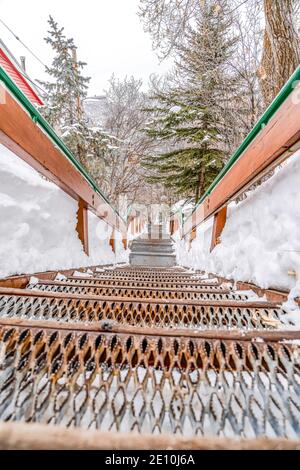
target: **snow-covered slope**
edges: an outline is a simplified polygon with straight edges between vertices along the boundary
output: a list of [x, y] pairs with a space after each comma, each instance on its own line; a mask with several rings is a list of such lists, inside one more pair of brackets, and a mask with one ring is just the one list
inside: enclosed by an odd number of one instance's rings
[[212, 223], [211, 219], [197, 229], [197, 237], [192, 243], [192, 247], [188, 251], [188, 244], [177, 239], [176, 247], [178, 263], [187, 266], [204, 269], [236, 280], [242, 280], [255, 283], [264, 288], [271, 287], [290, 289], [298, 283], [300, 289], [300, 152], [297, 152], [267, 181], [249, 194], [245, 200], [237, 204], [230, 204], [228, 211], [228, 217], [221, 238], [221, 242], [211, 253], [209, 252], [211, 237]]
[[4, 147], [0, 145], [0, 277], [6, 276], [18, 273], [30, 273], [47, 270], [64, 269], [83, 266], [118, 262], [127, 260], [127, 255], [119, 239], [117, 246], [117, 255], [113, 253], [108, 243], [111, 232], [110, 228], [91, 213], [89, 213], [89, 227], [90, 257], [86, 256], [84, 252], [76, 231], [77, 204], [74, 200], [52, 183], [44, 179], [34, 170]]

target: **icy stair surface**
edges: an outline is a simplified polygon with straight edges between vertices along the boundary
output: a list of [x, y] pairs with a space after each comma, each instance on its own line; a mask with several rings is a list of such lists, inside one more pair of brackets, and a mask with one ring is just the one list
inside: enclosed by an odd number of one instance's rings
[[[175, 434], [187, 436], [264, 437], [299, 438], [300, 433], [299, 394], [300, 390], [299, 361], [299, 342], [286, 341], [283, 331], [289, 329], [289, 335], [293, 334], [293, 324], [283, 324], [285, 313], [280, 304], [267, 301], [250, 291], [238, 291], [231, 282], [178, 268], [150, 268], [134, 266], [125, 266], [112, 269], [97, 267], [81, 275], [78, 271], [54, 278], [32, 279], [25, 289], [0, 288], [0, 420], [30, 422], [114, 432], [138, 432], [144, 434]], [[143, 245], [144, 239], [136, 241]]]
[[147, 232], [138, 238], [133, 240], [131, 244], [130, 264], [134, 266], [164, 267], [173, 267], [176, 263], [176, 256], [173, 249], [172, 242], [168, 234], [163, 231], [161, 226], [157, 225], [149, 226]]

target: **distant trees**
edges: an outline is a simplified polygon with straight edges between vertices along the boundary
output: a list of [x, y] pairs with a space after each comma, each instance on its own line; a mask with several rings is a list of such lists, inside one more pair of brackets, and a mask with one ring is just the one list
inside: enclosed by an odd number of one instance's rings
[[236, 73], [239, 85], [239, 97], [235, 101], [235, 107], [236, 111], [231, 140], [231, 151], [235, 150], [243, 139], [251, 130], [259, 118], [263, 111], [263, 100], [257, 73], [260, 63], [262, 48], [263, 23], [262, 4], [260, 0], [249, 0], [243, 6], [242, 14], [237, 8], [233, 13], [233, 27], [234, 33], [237, 38], [236, 46], [234, 55], [229, 60], [230, 65]]
[[144, 111], [149, 105], [149, 96], [142, 88], [142, 81], [133, 77], [125, 77], [122, 81], [113, 75], [109, 82], [109, 87], [105, 92], [105, 103], [101, 117], [103, 129], [116, 138], [116, 147], [111, 149], [103, 173], [103, 179], [105, 183], [105, 190], [111, 200], [117, 203], [118, 199], [126, 197], [128, 206], [136, 203], [150, 204], [159, 201], [161, 197], [165, 196], [166, 200], [170, 201], [169, 192], [161, 184], [150, 184], [145, 178], [145, 171], [141, 163], [142, 159], [158, 147], [159, 143], [143, 130], [148, 126], [149, 116]]
[[56, 130], [77, 158], [90, 172], [97, 180], [98, 174], [97, 162], [101, 165], [101, 161], [105, 157], [105, 153], [108, 149], [108, 144], [111, 140], [101, 128], [91, 124], [84, 112], [82, 104], [87, 96], [88, 85], [90, 78], [86, 77], [82, 73], [85, 63], [76, 60], [76, 47], [73, 40], [65, 37], [64, 28], [59, 27], [56, 21], [50, 16], [48, 21], [50, 28], [45, 41], [51, 46], [55, 53], [52, 65], [46, 69], [52, 80], [48, 82], [41, 82], [46, 92], [46, 105], [43, 111], [44, 116]]
[[[262, 27], [259, 35], [261, 63], [257, 71], [265, 105], [269, 104], [299, 64], [300, 60], [299, 29], [299, 11], [300, 7], [299, 0], [248, 0], [244, 2], [240, 0], [229, 0], [228, 4], [231, 12], [235, 14], [237, 22], [245, 24], [245, 11], [248, 18], [247, 22], [251, 29], [241, 30], [241, 39], [253, 37], [253, 26], [257, 27], [264, 23], [264, 33]], [[162, 59], [171, 54], [176, 54], [177, 45], [185, 43], [187, 38], [185, 32], [188, 26], [201, 14], [201, 9], [211, 0], [140, 0], [139, 15], [143, 23], [145, 31], [150, 33], [153, 41], [153, 45]], [[222, 9], [222, 2], [215, 1], [215, 9]], [[262, 14], [259, 19], [258, 13], [259, 9]]]
[[[141, 130], [146, 126], [147, 117], [143, 110], [146, 105], [148, 98], [146, 93], [142, 91], [142, 82], [132, 77], [120, 80], [112, 76], [104, 97], [105, 106], [100, 107], [94, 115], [88, 113], [88, 105], [87, 94], [89, 79], [83, 75], [84, 63], [76, 60], [76, 47], [73, 40], [66, 38], [64, 31], [50, 15], [48, 23], [50, 27], [46, 41], [51, 46], [55, 53], [52, 65], [46, 69], [51, 78], [50, 82], [41, 82], [46, 92], [46, 106], [43, 110], [44, 116], [55, 129], [76, 157], [85, 167], [114, 204], [118, 204], [120, 196], [127, 198], [129, 204], [136, 200], [145, 200], [145, 189], [149, 187], [143, 176], [144, 172], [140, 165], [140, 159], [156, 144]], [[157, 187], [151, 188], [150, 194], [156, 193]]]
[[164, 144], [159, 150], [143, 159], [143, 163], [149, 172], [149, 181], [162, 183], [179, 195], [192, 196], [197, 201], [207, 188], [221, 169], [230, 149], [232, 129], [236, 111], [232, 98], [237, 97], [239, 92], [236, 73], [227, 65], [235, 47], [236, 39], [232, 33], [232, 18], [229, 13], [228, 4], [225, 0], [217, 2], [209, 0], [200, 5], [199, 13], [192, 24], [186, 26], [185, 39], [182, 45], [177, 44], [176, 68], [169, 87], [165, 90], [155, 92], [152, 98], [155, 106], [147, 111], [153, 116], [146, 131], [148, 135]]
[[272, 100], [299, 64], [299, 35], [297, 29], [297, 20], [299, 25], [299, 0], [248, 0], [244, 2], [237, 0], [140, 0], [139, 14], [146, 32], [150, 33], [154, 47], [162, 59], [172, 55], [175, 61], [175, 71], [169, 75], [167, 86], [153, 94], [154, 106], [147, 111], [153, 114], [151, 123], [147, 130], [148, 134], [164, 143], [164, 147], [144, 159], [144, 163], [149, 172], [149, 181], [160, 181], [179, 194], [186, 195], [193, 193], [197, 201], [216, 173], [249, 132], [265, 108]]
[[153, 42], [153, 46], [161, 58], [165, 58], [170, 55], [176, 52], [177, 47], [185, 42], [186, 38], [185, 32], [191, 21], [195, 18], [199, 17], [199, 11], [206, 3], [202, 0], [140, 0], [138, 13], [142, 21], [145, 32], [150, 33]]
[[48, 34], [45, 40], [51, 47], [55, 54], [53, 61], [51, 66], [46, 68], [48, 75], [52, 78], [52, 82], [41, 82], [47, 93], [47, 106], [44, 111], [45, 116], [52, 125], [60, 128], [64, 126], [74, 126], [82, 121], [81, 101], [86, 98], [87, 94], [88, 85], [90, 78], [82, 76], [82, 69], [86, 64], [82, 62], [77, 62], [74, 57], [76, 53], [76, 48], [73, 39], [68, 39], [64, 34], [64, 27], [60, 28], [53, 18], [49, 16], [48, 23], [50, 27]]
[[131, 77], [126, 77], [122, 80], [112, 76], [109, 82], [109, 87], [105, 92], [105, 103], [101, 118], [103, 127], [107, 133], [112, 134], [116, 139], [116, 146], [110, 150], [104, 172], [105, 187], [107, 193], [112, 200], [117, 201], [120, 196], [126, 196], [129, 203], [133, 202], [144, 192], [142, 172], [140, 165], [140, 158], [148, 152], [149, 147], [154, 145], [141, 129], [145, 126], [146, 117], [142, 110], [146, 105], [148, 97], [142, 90], [142, 81]]
[[161, 59], [172, 56], [174, 63], [172, 71], [164, 77], [152, 77], [149, 93], [144, 90], [141, 81], [133, 77], [120, 80], [112, 76], [103, 99], [105, 104], [94, 115], [87, 113], [86, 102], [89, 80], [83, 73], [85, 64], [77, 60], [75, 42], [67, 37], [51, 16], [48, 21], [50, 27], [46, 41], [56, 53], [48, 71], [51, 81], [42, 83], [47, 93], [44, 115], [55, 128], [80, 162], [84, 165], [113, 202], [117, 204], [120, 196], [126, 196], [130, 205], [134, 202], [159, 202], [161, 198], [170, 202], [179, 197], [190, 198], [198, 201], [233, 152], [252, 128], [264, 109], [272, 100], [300, 62], [299, 41], [299, 4], [298, 0], [194, 0], [140, 0], [139, 14], [146, 32], [150, 33], [154, 47]]

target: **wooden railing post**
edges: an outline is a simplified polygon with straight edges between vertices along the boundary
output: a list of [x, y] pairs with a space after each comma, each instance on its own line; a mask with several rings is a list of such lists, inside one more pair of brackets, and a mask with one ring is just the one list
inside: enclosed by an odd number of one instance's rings
[[134, 235], [135, 234], [134, 227], [134, 219], [131, 219], [130, 224], [130, 229], [131, 235]]
[[127, 249], [128, 245], [127, 233], [124, 233], [122, 236], [122, 242], [125, 250]]
[[112, 233], [110, 238], [109, 243], [111, 247], [113, 252], [116, 253], [116, 249], [115, 236], [115, 230], [113, 227]]
[[170, 219], [169, 225], [170, 235], [172, 236], [174, 232], [174, 227], [175, 223], [174, 219]]
[[227, 206], [225, 206], [219, 211], [214, 215], [214, 220], [213, 224], [212, 237], [210, 251], [212, 251], [217, 244], [220, 243], [220, 237], [226, 222], [227, 212]]
[[197, 234], [197, 229], [195, 226], [190, 233], [189, 238], [189, 251], [192, 245], [192, 241], [196, 238]]
[[88, 230], [88, 215], [87, 206], [85, 202], [81, 199], [80, 198], [78, 202], [77, 219], [77, 224], [76, 228], [79, 238], [81, 241], [83, 246], [84, 252], [88, 255], [89, 255], [89, 251]]

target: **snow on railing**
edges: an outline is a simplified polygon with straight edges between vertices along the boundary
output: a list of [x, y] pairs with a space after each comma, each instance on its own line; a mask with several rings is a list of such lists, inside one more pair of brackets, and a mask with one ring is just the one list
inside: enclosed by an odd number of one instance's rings
[[226, 221], [227, 207], [228, 203], [251, 186], [254, 182], [291, 155], [299, 148], [300, 130], [300, 95], [299, 90], [300, 68], [299, 66], [245, 139], [232, 156], [216, 178], [202, 197], [190, 216], [183, 224], [182, 237], [192, 236], [195, 231], [195, 228], [212, 216], [214, 216], [214, 221], [212, 233], [211, 250], [218, 243]]
[[0, 94], [2, 98], [0, 104], [0, 142], [44, 176], [53, 182], [78, 201], [78, 218], [77, 231], [86, 253], [88, 253], [88, 222], [87, 211], [91, 210], [97, 216], [113, 228], [113, 234], [116, 231], [121, 233], [125, 246], [127, 237], [127, 228], [125, 222], [100, 189], [92, 178], [44, 118], [0, 66]]

